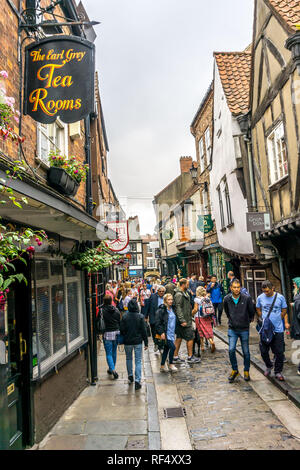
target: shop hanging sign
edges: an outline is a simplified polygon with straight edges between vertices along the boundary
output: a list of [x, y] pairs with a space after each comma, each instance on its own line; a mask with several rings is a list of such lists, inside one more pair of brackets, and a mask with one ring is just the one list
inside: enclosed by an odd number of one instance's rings
[[109, 228], [117, 233], [118, 238], [114, 240], [106, 240], [105, 242], [108, 248], [113, 251], [116, 252], [122, 252], [128, 246], [129, 242], [129, 240], [128, 221], [124, 221], [120, 222], [105, 222], [109, 227]]
[[71, 123], [79, 121], [94, 111], [94, 87], [95, 65], [95, 46], [87, 40], [71, 36], [54, 36], [32, 43], [25, 48], [25, 62], [24, 99], [24, 114], [32, 117], [35, 121], [46, 124], [53, 123], [57, 118], [66, 123]]
[[270, 214], [268, 213], [251, 212], [246, 214], [247, 232], [263, 232], [271, 229], [271, 223]]
[[198, 216], [198, 218], [197, 227], [199, 231], [204, 233], [207, 234], [211, 232], [213, 230], [214, 226], [214, 224], [211, 216], [210, 214], [208, 215], [202, 215]]

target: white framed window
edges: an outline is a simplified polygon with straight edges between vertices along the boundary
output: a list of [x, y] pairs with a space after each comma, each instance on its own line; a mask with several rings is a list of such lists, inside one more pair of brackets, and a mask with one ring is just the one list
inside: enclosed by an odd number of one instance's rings
[[59, 258], [50, 258], [46, 256], [42, 256], [35, 259], [33, 266], [32, 301], [33, 309], [32, 315], [33, 343], [33, 378], [41, 377], [77, 348], [87, 342], [86, 326], [83, 303], [82, 280], [81, 272], [75, 270], [73, 266], [64, 266], [64, 261]]
[[199, 147], [200, 165], [200, 172], [202, 173], [204, 171], [205, 167], [205, 160], [204, 143], [204, 138], [201, 138], [199, 141]]
[[150, 245], [151, 244], [147, 244], [147, 252], [148, 254], [152, 254], [152, 249]]
[[227, 224], [228, 226], [233, 224], [233, 221], [231, 208], [231, 204], [229, 190], [227, 182], [226, 181], [224, 192], [226, 204], [227, 216]]
[[218, 194], [219, 204], [220, 215], [221, 227], [222, 229], [225, 228], [225, 224], [224, 211], [223, 205], [222, 194], [220, 188], [217, 189]]
[[152, 269], [157, 268], [157, 263], [156, 259], [152, 258], [147, 258], [147, 267], [148, 269]]
[[211, 148], [212, 150], [211, 141], [210, 132], [210, 128], [208, 127], [205, 132], [205, 139], [206, 147], [207, 157], [207, 161], [209, 161], [211, 157]]
[[58, 119], [53, 123], [48, 125], [46, 124], [39, 123], [37, 127], [37, 156], [44, 164], [49, 165], [49, 161], [48, 160], [50, 152], [57, 152], [63, 155], [68, 156], [68, 124], [63, 123]]
[[282, 121], [273, 131], [267, 138], [268, 150], [268, 156], [270, 171], [270, 183], [273, 184], [277, 181], [288, 175], [288, 161], [286, 144], [284, 134], [284, 126]]

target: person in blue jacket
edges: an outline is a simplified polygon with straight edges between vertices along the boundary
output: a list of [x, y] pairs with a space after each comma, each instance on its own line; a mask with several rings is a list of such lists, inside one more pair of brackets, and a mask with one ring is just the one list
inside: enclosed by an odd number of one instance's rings
[[209, 293], [211, 297], [211, 301], [213, 304], [215, 312], [215, 316], [217, 321], [220, 326], [221, 324], [221, 319], [223, 308], [223, 298], [225, 294], [222, 284], [217, 282], [217, 278], [214, 274], [211, 277], [211, 282], [208, 284], [207, 289], [207, 293]]

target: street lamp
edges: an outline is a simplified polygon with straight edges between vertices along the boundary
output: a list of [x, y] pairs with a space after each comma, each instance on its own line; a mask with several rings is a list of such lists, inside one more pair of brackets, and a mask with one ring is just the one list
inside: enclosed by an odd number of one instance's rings
[[293, 61], [296, 64], [299, 75], [300, 75], [300, 31], [297, 31], [296, 33], [288, 38], [285, 44], [286, 48], [291, 51]]
[[192, 177], [194, 183], [197, 184], [198, 182], [198, 171], [197, 167], [194, 166], [194, 162], [193, 161], [192, 166], [189, 171], [190, 171], [190, 173]]

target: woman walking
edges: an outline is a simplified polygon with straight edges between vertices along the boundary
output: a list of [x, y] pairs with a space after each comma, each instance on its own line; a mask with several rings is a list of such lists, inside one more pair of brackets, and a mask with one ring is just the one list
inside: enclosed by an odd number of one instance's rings
[[118, 309], [112, 305], [112, 297], [109, 295], [104, 295], [104, 305], [102, 310], [104, 323], [105, 323], [105, 331], [103, 337], [104, 345], [108, 367], [107, 373], [113, 376], [114, 379], [118, 379], [118, 375], [115, 368], [117, 359], [117, 335], [120, 334], [120, 313]]
[[207, 293], [205, 288], [200, 286], [196, 291], [196, 297], [194, 300], [194, 306], [193, 313], [195, 320], [196, 326], [198, 330], [200, 336], [201, 346], [201, 351], [204, 351], [204, 339], [208, 340], [211, 346], [211, 352], [213, 353], [215, 350], [215, 346], [213, 338], [213, 333], [212, 320], [214, 313], [214, 307], [210, 299], [208, 298]]
[[126, 362], [129, 384], [133, 384], [133, 350], [135, 357], [135, 390], [139, 390], [141, 387], [142, 359], [142, 346], [143, 340], [145, 345], [145, 351], [148, 347], [148, 340], [144, 316], [139, 311], [139, 307], [135, 298], [128, 303], [128, 311], [123, 315], [120, 326], [120, 332], [124, 337], [124, 341], [126, 357]]
[[[175, 348], [175, 334], [176, 324], [177, 318], [174, 311], [173, 302], [173, 296], [170, 294], [165, 294], [163, 299], [163, 303], [158, 309], [156, 315], [156, 321], [155, 325], [157, 334], [161, 336], [161, 340], [165, 341], [161, 362], [161, 371], [166, 371], [170, 370], [175, 373], [178, 370], [174, 364], [173, 365], [173, 360]], [[165, 364], [168, 354], [169, 356], [169, 367]]]

